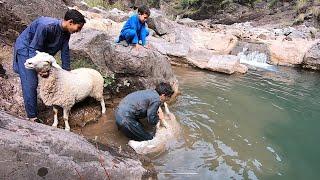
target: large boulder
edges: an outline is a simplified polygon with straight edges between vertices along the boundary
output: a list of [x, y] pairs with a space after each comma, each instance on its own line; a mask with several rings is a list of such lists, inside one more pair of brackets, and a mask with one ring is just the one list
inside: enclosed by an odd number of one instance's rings
[[302, 64], [304, 68], [312, 69], [316, 70], [320, 70], [320, 44], [319, 42], [315, 44], [308, 50], [303, 59], [303, 63]]
[[248, 69], [245, 65], [241, 64], [240, 63], [240, 59], [238, 56], [232, 55], [212, 55], [212, 56], [208, 61], [204, 60], [200, 61], [198, 60], [194, 60], [190, 59], [189, 61], [193, 64], [199, 68], [222, 73], [231, 74], [238, 72], [239, 73], [246, 73]]
[[48, 126], [19, 119], [0, 111], [0, 151], [1, 155], [0, 162], [0, 179], [141, 179], [147, 171], [139, 160], [129, 158], [115, 151], [104, 151], [100, 150], [81, 136], [59, 129]]
[[230, 34], [215, 33], [210, 36], [209, 40], [204, 40], [206, 48], [207, 49], [215, 51], [218, 54], [229, 54], [234, 47], [235, 47], [238, 42], [238, 38]]
[[0, 26], [0, 34], [4, 35], [5, 39], [7, 39], [12, 42], [14, 42], [18, 35], [20, 33], [26, 28], [28, 24], [38, 17], [41, 16], [49, 16], [59, 18], [63, 18], [66, 11], [67, 11], [67, 7], [63, 0], [5, 0], [0, 0], [0, 22], [3, 26]]
[[86, 11], [82, 11], [83, 15], [84, 13], [86, 17], [87, 17], [91, 19], [89, 15], [89, 17], [85, 14], [95, 13], [96, 14], [102, 18], [109, 19], [116, 22], [121, 22], [126, 21], [133, 12], [127, 13], [116, 8], [113, 9], [108, 11], [108, 10], [97, 7], [92, 7], [94, 8], [90, 8]]
[[314, 41], [310, 41], [303, 39], [293, 39], [292, 41], [288, 41], [284, 39], [280, 39], [272, 40], [268, 40], [264, 42], [268, 44], [268, 46], [270, 53], [270, 59], [272, 64], [280, 65], [293, 66], [297, 66], [301, 64], [303, 60], [303, 58], [305, 54], [308, 50], [315, 42]]
[[175, 27], [174, 22], [168, 19], [160, 12], [156, 10], [152, 9], [151, 14], [147, 22], [149, 28], [155, 31], [157, 35], [161, 36], [172, 32]]
[[148, 88], [154, 88], [156, 84], [162, 81], [173, 83], [177, 82], [177, 80], [173, 73], [171, 66], [166, 57], [155, 50], [142, 48], [138, 50], [133, 49], [131, 46], [127, 47], [115, 43], [113, 38], [104, 32], [92, 29], [85, 29], [80, 33], [73, 35], [70, 41], [70, 48], [73, 54], [73, 58], [80, 59], [82, 58], [89, 59], [99, 68], [103, 75], [110, 76], [113, 74], [118, 83], [118, 90], [131, 91]]

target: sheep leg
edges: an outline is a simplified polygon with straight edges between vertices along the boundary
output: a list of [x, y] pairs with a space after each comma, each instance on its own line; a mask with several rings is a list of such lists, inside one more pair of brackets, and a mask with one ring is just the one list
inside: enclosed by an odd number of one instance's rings
[[66, 131], [70, 131], [70, 127], [68, 122], [69, 110], [71, 109], [67, 108], [63, 108], [63, 116], [65, 123], [65, 129]]
[[104, 99], [102, 97], [102, 100], [100, 101], [102, 109], [102, 114], [105, 114], [105, 110], [106, 111]]
[[58, 110], [54, 105], [53, 107], [54, 117], [54, 121], [52, 125], [53, 127], [57, 127], [58, 123], [58, 119], [57, 114], [58, 114]]
[[164, 102], [164, 105], [166, 114], [170, 114], [171, 113], [166, 102]]

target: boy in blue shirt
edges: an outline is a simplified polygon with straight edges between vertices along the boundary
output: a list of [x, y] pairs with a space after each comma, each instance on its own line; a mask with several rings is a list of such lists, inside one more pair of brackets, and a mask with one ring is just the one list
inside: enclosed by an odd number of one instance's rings
[[[137, 48], [139, 48], [142, 46], [147, 47], [146, 44], [146, 38], [149, 34], [149, 32], [146, 26], [146, 22], [150, 15], [150, 11], [148, 7], [146, 6], [142, 6], [138, 8], [138, 14], [136, 14], [130, 17], [123, 27], [121, 31], [120, 35], [116, 41], [116, 43], [118, 43], [125, 40], [127, 44], [132, 45], [133, 45]], [[141, 45], [139, 44], [140, 42], [138, 41], [141, 41]]]
[[[27, 59], [34, 57], [36, 55], [36, 51], [45, 52], [53, 56], [59, 51], [61, 51], [62, 68], [69, 71], [70, 69], [69, 40], [71, 34], [80, 31], [85, 23], [86, 22], [83, 15], [79, 11], [71, 9], [67, 11], [63, 20], [47, 17], [40, 17], [32, 22], [18, 37], [15, 43], [14, 49], [13, 68], [15, 72], [19, 74], [21, 82], [24, 102], [27, 116], [32, 121], [37, 121], [37, 91], [38, 81], [37, 72], [34, 70], [26, 69], [24, 65]], [[40, 76], [45, 76], [47, 75], [39, 73]]]
[[141, 124], [141, 119], [146, 118], [149, 125], [155, 126], [159, 121], [164, 119], [163, 111], [158, 111], [161, 104], [162, 104], [170, 99], [174, 92], [170, 84], [162, 82], [157, 85], [155, 89], [142, 90], [131, 93], [122, 99], [115, 111], [116, 124], [117, 124], [119, 130], [126, 136], [131, 139], [138, 141], [142, 141], [149, 140], [153, 139], [153, 135], [145, 130], [142, 123]]

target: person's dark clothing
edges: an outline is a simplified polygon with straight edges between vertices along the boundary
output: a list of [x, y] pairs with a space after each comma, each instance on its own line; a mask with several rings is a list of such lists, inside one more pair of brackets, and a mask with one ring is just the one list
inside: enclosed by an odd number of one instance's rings
[[13, 66], [14, 71], [19, 74], [21, 81], [22, 88], [25, 108], [27, 113], [27, 118], [32, 118], [37, 117], [37, 91], [38, 79], [37, 74], [34, 70], [26, 69], [24, 65], [25, 61], [30, 58], [35, 56], [37, 51], [49, 53], [49, 54], [54, 56], [60, 49], [61, 51], [62, 68], [66, 70], [70, 70], [69, 41], [71, 33], [62, 30], [62, 20], [57, 19], [49, 17], [40, 17], [32, 22], [20, 35], [17, 39], [15, 43], [14, 49]]
[[140, 91], [137, 91], [130, 94], [125, 97], [120, 103], [115, 112], [116, 123], [120, 131], [124, 133], [128, 138], [139, 141], [150, 140], [154, 137], [144, 129], [142, 124], [140, 123], [140, 119], [147, 118], [148, 124], [155, 126], [159, 121], [158, 110], [161, 103], [159, 94], [154, 90], [144, 90]]

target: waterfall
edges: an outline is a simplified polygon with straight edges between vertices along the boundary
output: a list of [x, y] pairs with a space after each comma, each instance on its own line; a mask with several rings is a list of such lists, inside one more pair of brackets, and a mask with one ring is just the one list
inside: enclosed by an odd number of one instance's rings
[[275, 68], [273, 65], [267, 64], [267, 58], [268, 58], [266, 54], [265, 53], [261, 53], [257, 51], [247, 52], [248, 50], [248, 48], [243, 48], [243, 51], [238, 53], [238, 55], [237, 55], [240, 59], [240, 63], [247, 64], [252, 66], [261, 68], [269, 70], [275, 70]]

